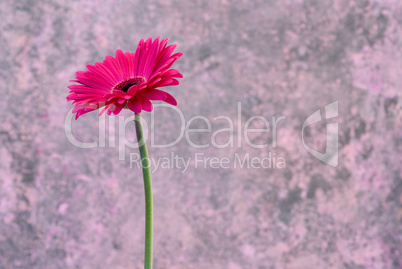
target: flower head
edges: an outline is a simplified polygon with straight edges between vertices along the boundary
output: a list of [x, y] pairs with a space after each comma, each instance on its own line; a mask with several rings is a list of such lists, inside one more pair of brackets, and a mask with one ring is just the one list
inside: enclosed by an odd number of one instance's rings
[[76, 120], [79, 116], [102, 107], [101, 116], [106, 110], [108, 115], [112, 114], [117, 115], [125, 106], [134, 112], [139, 113], [143, 110], [148, 111], [152, 111], [153, 107], [151, 100], [161, 100], [173, 105], [177, 105], [176, 100], [168, 93], [157, 88], [168, 86], [177, 85], [180, 83], [174, 78], [179, 78], [183, 77], [177, 69], [169, 69], [175, 61], [182, 56], [182, 53], [177, 53], [172, 55], [176, 45], [167, 46], [168, 39], [164, 39], [159, 43], [159, 37], [152, 41], [151, 37], [145, 41], [141, 39], [135, 53], [128, 52], [124, 53], [117, 49], [115, 57], [107, 56], [102, 63], [98, 62], [93, 65], [87, 65], [87, 71], [80, 71], [76, 72], [76, 80], [70, 80], [79, 84], [68, 86], [70, 93], [67, 97], [67, 101], [73, 101], [74, 106], [73, 113], [76, 113]]

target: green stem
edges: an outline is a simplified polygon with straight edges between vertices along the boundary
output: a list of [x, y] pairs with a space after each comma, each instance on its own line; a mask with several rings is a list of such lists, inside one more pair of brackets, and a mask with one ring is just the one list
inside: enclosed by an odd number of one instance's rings
[[153, 228], [153, 207], [152, 186], [150, 166], [147, 149], [145, 141], [143, 137], [143, 131], [141, 121], [141, 117], [140, 113], [135, 113], [135, 122], [137, 138], [139, 145], [139, 149], [142, 161], [143, 177], [144, 181], [146, 218], [145, 219], [145, 246], [144, 265], [144, 269], [152, 269], [152, 262]]

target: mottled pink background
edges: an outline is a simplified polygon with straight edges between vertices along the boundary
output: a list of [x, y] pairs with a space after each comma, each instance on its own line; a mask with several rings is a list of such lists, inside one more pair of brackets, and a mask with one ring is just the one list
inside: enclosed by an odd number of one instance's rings
[[[241, 102], [243, 123], [253, 115], [288, 117], [279, 125], [277, 148], [256, 149], [246, 146], [222, 149], [210, 148], [199, 150], [190, 146], [185, 139], [173, 147], [165, 149], [149, 148], [150, 155], [156, 158], [175, 154], [189, 158], [199, 151], [209, 156], [234, 158], [236, 153], [262, 157], [272, 151], [286, 160], [286, 169], [219, 169], [190, 167], [185, 173], [172, 169], [158, 169], [153, 175], [155, 213], [154, 268], [226, 268], [230, 269], [255, 268], [401, 268], [402, 136], [402, 2], [397, 0], [336, 0], [172, 1], [104, 1], [21, 0], [0, 2], [0, 107], [0, 268], [142, 268], [144, 225], [144, 199], [141, 170], [130, 167], [128, 160], [119, 161], [117, 148], [82, 149], [72, 145], [65, 136], [64, 120], [72, 106], [66, 102], [67, 86], [77, 70], [85, 70], [85, 65], [99, 61], [119, 48], [133, 51], [141, 38], [161, 36], [169, 38], [184, 55], [175, 65], [184, 75], [180, 85], [169, 90], [176, 97], [187, 121], [196, 114], [213, 121], [212, 130], [228, 127], [212, 120], [218, 115], [237, 118], [237, 102]], [[339, 166], [333, 168], [312, 157], [304, 148], [301, 141], [301, 128], [306, 118], [318, 109], [339, 100], [339, 117], [332, 122], [339, 122]], [[90, 113], [73, 123], [73, 133], [83, 141], [96, 141], [98, 136], [97, 113]], [[158, 116], [156, 138], [160, 142], [174, 140], [181, 126], [173, 112]], [[325, 141], [325, 123], [310, 126], [306, 139], [310, 146], [323, 149]], [[192, 139], [198, 143], [210, 142], [210, 134], [193, 134]], [[265, 133], [253, 138], [258, 143], [270, 142]], [[126, 130], [134, 136], [132, 123]], [[127, 149], [127, 155], [138, 150]]]

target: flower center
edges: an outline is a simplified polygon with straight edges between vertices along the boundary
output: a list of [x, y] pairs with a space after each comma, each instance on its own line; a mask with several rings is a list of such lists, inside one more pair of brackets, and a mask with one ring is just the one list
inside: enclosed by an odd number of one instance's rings
[[127, 92], [129, 88], [133, 86], [134, 85], [139, 85], [147, 80], [145, 78], [141, 76], [137, 76], [137, 77], [130, 78], [124, 79], [126, 80], [121, 81], [114, 86], [113, 87], [111, 92], [113, 92], [117, 90], [120, 90], [124, 92]]

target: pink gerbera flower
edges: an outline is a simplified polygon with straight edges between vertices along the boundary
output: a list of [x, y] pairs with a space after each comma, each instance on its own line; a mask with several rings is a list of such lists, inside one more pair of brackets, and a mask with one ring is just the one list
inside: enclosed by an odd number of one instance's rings
[[161, 100], [173, 105], [177, 105], [176, 100], [168, 93], [157, 88], [168, 86], [177, 85], [180, 83], [174, 78], [179, 78], [183, 77], [177, 69], [169, 69], [175, 61], [182, 56], [182, 52], [171, 55], [177, 45], [166, 46], [168, 39], [165, 39], [159, 42], [159, 37], [152, 41], [151, 37], [145, 41], [141, 39], [135, 53], [128, 52], [123, 53], [120, 49], [116, 51], [116, 57], [107, 56], [102, 64], [99, 62], [94, 65], [87, 65], [88, 71], [80, 71], [76, 72], [76, 80], [70, 80], [80, 84], [68, 86], [70, 93], [67, 97], [67, 101], [73, 101], [74, 106], [73, 113], [76, 113], [76, 119], [80, 116], [91, 111], [104, 107], [99, 115], [101, 115], [106, 111], [109, 116], [112, 112], [115, 116], [124, 108], [128, 108], [134, 112], [139, 113], [143, 110], [148, 111], [152, 111], [153, 107], [151, 100]]

